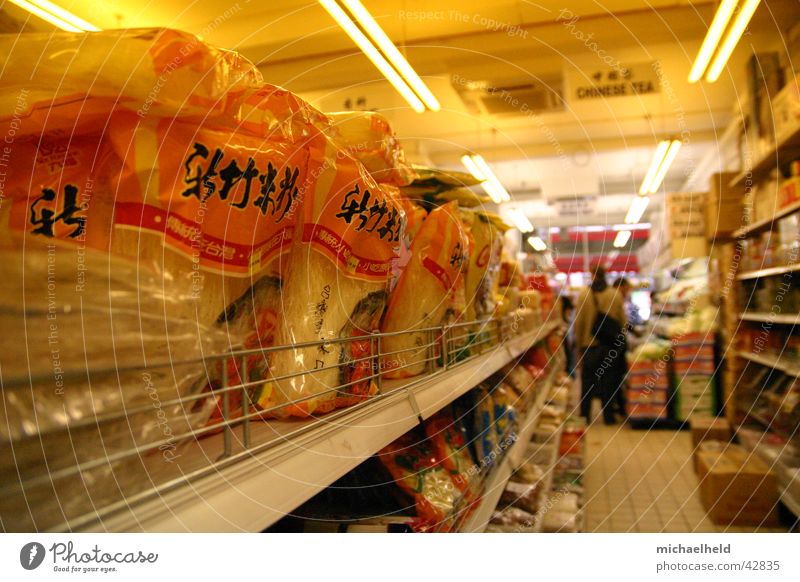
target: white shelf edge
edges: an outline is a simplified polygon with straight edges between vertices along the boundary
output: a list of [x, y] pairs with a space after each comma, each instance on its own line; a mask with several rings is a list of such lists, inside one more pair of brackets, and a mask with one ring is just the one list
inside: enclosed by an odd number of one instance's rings
[[735, 353], [740, 357], [756, 363], [762, 365], [781, 371], [789, 375], [800, 378], [800, 367], [796, 367], [791, 365], [782, 363], [779, 358], [768, 356], [763, 356], [739, 350]]
[[800, 317], [795, 315], [790, 316], [784, 315], [774, 315], [770, 313], [760, 312], [742, 312], [738, 314], [739, 319], [744, 321], [761, 322], [767, 322], [791, 325], [800, 325]]
[[516, 454], [520, 451], [524, 451], [537, 427], [542, 410], [553, 388], [554, 380], [560, 365], [558, 362], [551, 372], [541, 391], [537, 395], [536, 400], [524, 422], [516, 440], [503, 459], [502, 464], [495, 469], [486, 485], [483, 496], [478, 506], [462, 527], [461, 531], [472, 533], [479, 533], [485, 530], [509, 479], [521, 462], [521, 455]]
[[737, 280], [746, 280], [792, 273], [800, 271], [800, 264], [793, 264], [746, 271], [735, 276]]
[[[220, 469], [215, 473], [184, 483], [152, 499], [130, 505], [114, 514], [100, 518], [81, 527], [78, 531], [215, 532], [263, 531], [350, 470], [418, 424], [417, 411], [424, 418], [428, 418], [559, 328], [562, 322], [554, 321], [540, 326], [537, 330], [509, 338], [487, 353], [412, 383], [408, 390], [399, 390], [358, 407], [344, 410], [322, 418], [318, 426], [299, 436]], [[417, 402], [418, 410], [413, 406], [409, 391]]]

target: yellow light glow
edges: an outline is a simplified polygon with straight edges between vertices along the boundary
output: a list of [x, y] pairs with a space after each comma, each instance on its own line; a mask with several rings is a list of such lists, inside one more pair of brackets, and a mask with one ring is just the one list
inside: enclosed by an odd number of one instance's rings
[[673, 140], [659, 168], [657, 173], [653, 179], [650, 189], [650, 193], [654, 193], [658, 191], [664, 179], [666, 174], [674, 160], [682, 144], [680, 140]]
[[645, 177], [641, 185], [639, 192], [640, 195], [644, 195], [650, 192], [650, 187], [656, 175], [670, 144], [670, 140], [666, 140], [659, 143]]
[[74, 32], [99, 31], [99, 28], [73, 14], [48, 0], [10, 0], [10, 2], [65, 31]]
[[480, 181], [485, 181], [487, 178], [481, 172], [470, 155], [465, 154], [461, 158], [461, 163], [465, 166], [472, 176], [476, 179]]
[[739, 0], [723, 0], [716, 13], [694, 62], [688, 78], [689, 83], [695, 83], [702, 77], [715, 51]]
[[[639, 223], [650, 201], [649, 196], [636, 196], [633, 201], [624, 221], [627, 224], [634, 224]], [[622, 232], [631, 232], [629, 231], [619, 231]]]
[[622, 248], [627, 244], [631, 237], [631, 230], [624, 230], [618, 232], [612, 245], [617, 248]]
[[425, 106], [422, 102], [395, 70], [361, 31], [350, 19], [341, 7], [333, 0], [319, 0], [320, 4], [325, 8], [342, 28], [378, 69], [404, 98], [416, 112], [421, 113], [425, 111]]
[[544, 251], [548, 248], [546, 244], [539, 236], [530, 236], [527, 240], [534, 250], [540, 252]]
[[436, 98], [408, 62], [359, 0], [340, 0], [390, 62], [430, 110], [439, 111], [441, 106]]
[[493, 187], [500, 199], [494, 201], [497, 202], [508, 201], [511, 199], [510, 195], [481, 155], [477, 154], [472, 156], [474, 162], [483, 176], [485, 176], [486, 180], [492, 183]]
[[730, 28], [706, 75], [706, 82], [714, 82], [718, 79], [751, 19], [761, 0], [746, 0], [745, 4], [743, 5]]

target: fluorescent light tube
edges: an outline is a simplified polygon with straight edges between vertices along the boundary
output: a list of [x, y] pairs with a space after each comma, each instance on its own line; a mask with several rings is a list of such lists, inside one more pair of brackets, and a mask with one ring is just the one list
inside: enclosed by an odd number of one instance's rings
[[505, 188], [496, 176], [492, 170], [482, 157], [481, 155], [475, 154], [472, 158], [477, 167], [487, 180], [493, 184], [496, 191], [501, 198], [501, 201], [509, 201], [511, 198]]
[[[639, 223], [650, 201], [649, 196], [636, 196], [633, 201], [624, 221], [627, 224], [634, 224]], [[619, 231], [622, 232], [631, 232], [629, 231]]]
[[532, 236], [527, 238], [527, 240], [534, 250], [540, 252], [547, 250], [547, 246], [541, 238], [537, 236]]
[[719, 77], [746, 28], [761, 0], [745, 0], [744, 4], [738, 13], [713, 61], [706, 74], [706, 81], [711, 82], [715, 82]]
[[649, 192], [654, 193], [658, 191], [668, 170], [673, 162], [682, 144], [681, 140], [673, 140], [669, 147], [659, 168], [650, 186]]
[[612, 245], [617, 248], [622, 248], [627, 244], [631, 237], [631, 230], [622, 230], [624, 231], [619, 231]]
[[425, 105], [377, 49], [334, 0], [319, 0], [320, 4], [326, 9], [342, 28], [395, 88], [406, 100], [416, 112], [421, 113], [425, 111]]
[[48, 0], [9, 0], [14, 4], [30, 12], [36, 16], [50, 23], [63, 30], [71, 32], [100, 31], [100, 29]]
[[465, 166], [472, 176], [481, 181], [485, 181], [487, 179], [485, 175], [483, 175], [479, 169], [470, 155], [465, 154], [461, 158], [461, 163]]
[[658, 145], [650, 165], [643, 181], [642, 182], [639, 192], [640, 195], [644, 195], [650, 192], [650, 187], [655, 177], [667, 151], [670, 145], [670, 140], [663, 140]]
[[515, 227], [523, 233], [531, 232], [535, 229], [532, 224], [522, 211], [517, 208], [508, 209], [508, 213], [511, 220]]
[[723, 0], [719, 6], [699, 51], [694, 62], [688, 78], [689, 83], [695, 83], [702, 77], [715, 51], [733, 13], [739, 0]]
[[619, 224], [613, 225], [612, 229], [615, 231], [626, 230], [636, 231], [639, 230], [647, 230], [652, 227], [651, 223], [638, 223], [636, 224]]
[[374, 43], [382, 52], [411, 88], [420, 98], [427, 108], [433, 111], [440, 111], [440, 104], [436, 98], [372, 16], [359, 0], [339, 0], [347, 8], [359, 24], [367, 33]]

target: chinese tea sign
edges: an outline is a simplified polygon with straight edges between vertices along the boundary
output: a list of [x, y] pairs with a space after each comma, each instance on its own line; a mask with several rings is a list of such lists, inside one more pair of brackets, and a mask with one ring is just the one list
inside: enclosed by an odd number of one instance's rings
[[591, 71], [585, 78], [582, 74], [580, 80], [575, 82], [573, 86], [573, 95], [575, 99], [580, 101], [613, 97], [627, 97], [660, 93], [659, 77], [655, 67], [650, 63], [639, 63], [632, 65], [605, 70]]

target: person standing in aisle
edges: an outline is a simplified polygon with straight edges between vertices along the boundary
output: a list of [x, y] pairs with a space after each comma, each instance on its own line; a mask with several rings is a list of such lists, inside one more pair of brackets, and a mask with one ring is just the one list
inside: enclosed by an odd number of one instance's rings
[[613, 356], [621, 349], [615, 345], [623, 333], [625, 322], [624, 304], [621, 295], [607, 283], [605, 267], [598, 265], [593, 269], [591, 286], [580, 293], [575, 324], [575, 336], [581, 370], [581, 414], [590, 423], [592, 402], [595, 397], [601, 397], [603, 416], [605, 424], [614, 424], [615, 420], [613, 399], [619, 386], [614, 387]]
[[632, 286], [629, 280], [624, 277], [619, 277], [614, 281], [613, 286], [620, 297], [623, 307], [623, 318], [621, 322], [621, 332], [617, 341], [615, 341], [614, 349], [608, 357], [612, 360], [611, 369], [611, 376], [609, 380], [609, 387], [613, 392], [613, 403], [617, 413], [623, 417], [627, 417], [626, 409], [625, 385], [628, 369], [626, 355], [628, 348], [626, 332], [633, 332], [633, 326], [629, 317], [627, 308]]
[[576, 366], [574, 332], [573, 326], [574, 304], [568, 294], [564, 293], [560, 297], [562, 309], [562, 318], [567, 327], [567, 331], [564, 335], [563, 342], [564, 348], [566, 355], [566, 370], [570, 377], [574, 379]]

